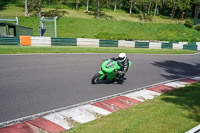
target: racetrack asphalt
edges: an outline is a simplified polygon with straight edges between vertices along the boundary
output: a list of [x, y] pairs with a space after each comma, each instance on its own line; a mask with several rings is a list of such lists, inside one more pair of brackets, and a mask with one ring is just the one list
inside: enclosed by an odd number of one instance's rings
[[127, 78], [123, 84], [105, 84], [91, 85], [91, 79], [99, 70], [103, 59], [108, 59], [106, 58], [117, 56], [117, 54], [34, 54], [32, 55], [0, 55], [0, 115], [0, 123], [11, 120], [55, 109], [91, 100], [122, 92], [165, 81], [190, 76], [200, 75], [200, 55], [150, 55], [128, 54], [129, 59], [131, 60], [133, 64], [132, 68], [130, 68], [125, 77]]

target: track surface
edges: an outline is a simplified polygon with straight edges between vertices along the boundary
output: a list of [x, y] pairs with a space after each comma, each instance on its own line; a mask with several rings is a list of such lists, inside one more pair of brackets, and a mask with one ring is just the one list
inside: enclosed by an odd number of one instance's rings
[[104, 84], [92, 85], [90, 81], [93, 75], [99, 71], [103, 59], [116, 56], [118, 54], [49, 54], [43, 55], [0, 55], [0, 119], [0, 123], [11, 120], [59, 108], [83, 102], [118, 93], [161, 82], [182, 77], [200, 75], [200, 55], [144, 55], [128, 54], [129, 59], [133, 62], [133, 66], [127, 73], [125, 77], [127, 78], [123, 84]]

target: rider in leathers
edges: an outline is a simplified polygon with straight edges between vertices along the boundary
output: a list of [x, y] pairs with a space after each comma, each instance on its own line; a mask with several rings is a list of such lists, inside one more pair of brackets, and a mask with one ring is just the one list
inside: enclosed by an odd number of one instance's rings
[[126, 55], [125, 53], [120, 53], [118, 57], [114, 57], [110, 59], [116, 61], [117, 61], [121, 68], [120, 70], [116, 72], [120, 80], [122, 80], [125, 74], [128, 70], [129, 66], [129, 60]]

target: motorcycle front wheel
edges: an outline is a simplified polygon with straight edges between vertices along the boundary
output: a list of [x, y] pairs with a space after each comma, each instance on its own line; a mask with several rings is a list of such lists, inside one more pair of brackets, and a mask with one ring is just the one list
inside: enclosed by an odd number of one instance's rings
[[104, 79], [99, 79], [102, 75], [98, 73], [94, 75], [91, 81], [92, 84], [97, 84], [102, 82], [103, 80]]

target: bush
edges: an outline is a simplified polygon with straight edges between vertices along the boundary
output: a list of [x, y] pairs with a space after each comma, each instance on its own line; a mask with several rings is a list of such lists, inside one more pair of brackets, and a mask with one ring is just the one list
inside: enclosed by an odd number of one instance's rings
[[194, 28], [199, 31], [200, 31], [200, 24], [199, 24]]
[[193, 26], [193, 22], [189, 19], [187, 20], [186, 20], [184, 25], [189, 28], [192, 28]]

